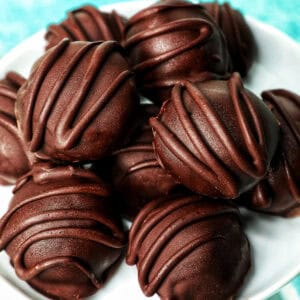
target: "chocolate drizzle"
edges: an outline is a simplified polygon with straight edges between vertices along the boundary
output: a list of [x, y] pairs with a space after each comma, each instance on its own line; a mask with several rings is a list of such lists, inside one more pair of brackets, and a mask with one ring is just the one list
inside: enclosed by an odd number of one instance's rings
[[288, 217], [293, 217], [300, 214], [300, 174], [299, 170], [300, 166], [300, 113], [300, 96], [286, 90], [271, 90], [262, 93], [263, 99], [275, 116], [280, 126], [281, 132], [281, 140], [276, 155], [273, 160], [268, 174], [265, 179], [258, 184], [253, 190], [241, 197], [240, 202], [241, 204], [258, 211]]
[[[145, 168], [161, 168], [155, 157], [152, 158], [154, 159], [149, 159], [145, 161], [140, 161], [130, 167], [127, 171], [123, 176], [124, 177], [128, 176], [129, 175], [134, 172], [143, 170]], [[142, 152], [153, 153], [153, 148], [151, 144], [150, 145], [144, 144], [146, 145], [141, 145], [131, 146], [114, 152], [114, 156], [122, 154], [126, 154], [134, 152], [138, 152], [136, 153]]]
[[[55, 140], [53, 145], [46, 145], [51, 148], [53, 147], [62, 154], [64, 159], [69, 160], [75, 159], [72, 155], [65, 154], [71, 152], [80, 144], [82, 138], [87, 134], [89, 127], [96, 123], [103, 113], [103, 111], [107, 111], [107, 106], [114, 98], [116, 94], [125, 89], [127, 90], [129, 99], [122, 100], [125, 106], [125, 102], [132, 102], [118, 114], [128, 115], [128, 110], [132, 110], [135, 104], [136, 96], [134, 92], [134, 87], [131, 81], [132, 74], [128, 69], [124, 68], [125, 61], [122, 57], [122, 47], [117, 43], [112, 41], [108, 42], [99, 42], [74, 44], [65, 39], [59, 44], [51, 49], [39, 62], [32, 74], [30, 85], [26, 86], [20, 95], [20, 101], [23, 101], [21, 109], [25, 109], [25, 113], [24, 120], [21, 120], [24, 137], [31, 152], [40, 151], [47, 140], [45, 136], [46, 131], [51, 123], [51, 119], [55, 118], [54, 114], [61, 102], [67, 102], [65, 89], [72, 75], [74, 76], [74, 72], [79, 72], [78, 67], [81, 64], [86, 62], [84, 74], [78, 86], [74, 87], [76, 91], [68, 105], [64, 108], [64, 112], [51, 130], [52, 136]], [[107, 64], [111, 57], [117, 55], [118, 52], [121, 56], [119, 71], [113, 79], [101, 94], [95, 86], [95, 82], [100, 73], [103, 68], [108, 68]], [[48, 81], [54, 67], [60, 64], [64, 64], [60, 73], [52, 82], [52, 88], [48, 91], [44, 91], [43, 87]], [[69, 52], [76, 49], [67, 64], [60, 60]], [[93, 96], [94, 100], [88, 107], [86, 102]], [[87, 159], [96, 159], [86, 154], [83, 156]], [[36, 116], [37, 111], [39, 111], [38, 119]], [[51, 153], [55, 155], [54, 151], [50, 149]], [[103, 131], [102, 127], [97, 131]], [[42, 97], [38, 96], [42, 93]]]
[[[125, 34], [126, 38], [125, 47], [129, 53], [130, 60], [137, 75], [138, 84], [142, 92], [152, 100], [159, 103], [168, 98], [170, 89], [175, 84], [183, 80], [199, 81], [217, 78], [226, 74], [229, 67], [229, 61], [223, 38], [212, 19], [210, 18], [201, 5], [197, 5], [186, 2], [174, 2], [170, 3], [162, 1], [145, 9], [129, 19], [125, 29]], [[183, 41], [178, 41], [178, 35], [184, 36]], [[164, 47], [159, 46], [164, 42]]]
[[[110, 192], [100, 179], [89, 171], [68, 166], [55, 168], [48, 164], [36, 165], [33, 170], [27, 174], [27, 180], [22, 182], [17, 188], [10, 209], [2, 218], [0, 222], [0, 250], [6, 249], [16, 270], [17, 275], [22, 279], [27, 281], [34, 286], [39, 286], [48, 295], [64, 298], [68, 288], [60, 290], [49, 291], [51, 280], [47, 281], [45, 273], [57, 268], [63, 268], [59, 276], [65, 276], [66, 286], [73, 284], [67, 283], [68, 273], [68, 266], [76, 269], [89, 280], [93, 287], [86, 282], [84, 288], [77, 293], [81, 297], [87, 296], [102, 286], [106, 278], [105, 274], [117, 260], [120, 256], [125, 243], [125, 236], [120, 223], [112, 212]], [[28, 260], [28, 251], [37, 250], [43, 243], [48, 243], [48, 249], [39, 251], [46, 251], [48, 256], [43, 258], [35, 257]], [[92, 255], [89, 259], [87, 255], [99, 250], [99, 255], [96, 262]], [[68, 240], [72, 243], [74, 249], [64, 249]], [[55, 253], [55, 247], [62, 247], [61, 253]], [[84, 242], [87, 247], [84, 251], [79, 244]], [[110, 253], [102, 249], [109, 248]], [[74, 285], [73, 290], [78, 289]]]
[[45, 37], [48, 42], [46, 49], [48, 49], [59, 43], [63, 38], [67, 38], [73, 41], [98, 41], [102, 40], [107, 41], [114, 40], [120, 42], [123, 40], [124, 26], [126, 19], [121, 16], [115, 11], [108, 13], [102, 12], [93, 6], [85, 5], [68, 13], [68, 18], [58, 25], [50, 25]]
[[[160, 27], [137, 34], [127, 40], [125, 46], [128, 50], [129, 49], [137, 44], [154, 37], [160, 35], [166, 34], [172, 32], [187, 30], [195, 30], [200, 28], [198, 37], [187, 44], [147, 60], [135, 65], [133, 69], [137, 72], [146, 71], [144, 70], [155, 68], [155, 66], [167, 61], [194, 47], [207, 41], [207, 39], [211, 36], [212, 32], [212, 25], [208, 21], [204, 20], [191, 19], [185, 20], [184, 19], [171, 22]], [[220, 61], [222, 59], [218, 56], [215, 58]]]
[[[249, 246], [242, 232], [239, 232], [240, 238], [235, 246], [239, 247], [243, 253], [243, 260], [238, 262], [238, 265], [230, 266], [241, 271], [238, 282], [226, 282], [230, 287], [220, 291], [205, 291], [205, 281], [194, 281], [195, 271], [199, 279], [202, 274], [195, 270], [200, 270], [202, 264], [209, 264], [210, 260], [205, 258], [207, 254], [205, 247], [211, 243], [217, 247], [228, 241], [224, 230], [217, 230], [214, 226], [215, 220], [231, 220], [238, 223], [229, 225], [224, 222], [225, 227], [231, 233], [237, 229], [236, 224], [240, 227], [238, 210], [233, 206], [221, 201], [211, 202], [198, 196], [173, 196], [166, 199], [159, 199], [151, 202], [143, 209], [134, 221], [130, 231], [127, 258], [127, 263], [131, 265], [137, 264], [140, 284], [146, 296], [150, 296], [157, 292], [164, 299], [178, 296], [179, 290], [176, 286], [181, 275], [187, 280], [181, 284], [188, 285], [180, 295], [179, 299], [188, 299], [187, 290], [191, 291], [194, 298], [203, 298], [220, 293], [216, 299], [221, 299], [221, 293], [227, 299], [226, 291], [230, 290], [234, 295], [249, 267]], [[185, 232], [189, 232], [189, 228], [199, 230], [198, 234], [194, 233], [184, 238]], [[180, 264], [193, 264], [194, 268], [181, 269]], [[176, 274], [176, 269], [181, 270], [185, 275]], [[220, 275], [223, 266], [218, 266], [218, 271]], [[207, 272], [214, 273], [214, 266]], [[199, 289], [199, 284], [204, 287]], [[195, 260], [195, 252], [198, 256]], [[233, 259], [238, 259], [238, 256]]]
[[[184, 184], [195, 191], [213, 196], [222, 196], [235, 199], [243, 189], [236, 174], [242, 174], [253, 180], [252, 185], [264, 176], [268, 170], [269, 164], [275, 150], [274, 145], [270, 157], [269, 152], [269, 141], [265, 138], [264, 115], [268, 116], [273, 122], [276, 130], [275, 122], [268, 114], [267, 109], [258, 105], [251, 95], [244, 89], [239, 76], [235, 72], [228, 82], [228, 96], [222, 100], [224, 109], [230, 105], [231, 111], [230, 119], [236, 122], [234, 130], [238, 130], [238, 134], [232, 133], [226, 119], [226, 115], [222, 116], [216, 109], [221, 107], [213, 104], [217, 100], [210, 91], [200, 85], [195, 85], [187, 81], [173, 88], [171, 100], [165, 103], [158, 118], [150, 118], [150, 123], [154, 131], [155, 139], [156, 154], [168, 170], [180, 177]], [[201, 183], [197, 186], [185, 181], [184, 175], [178, 173], [172, 162], [168, 160], [168, 155], [161, 151], [166, 151], [173, 154], [174, 158], [183, 164], [185, 169], [190, 169], [196, 176], [201, 178], [210, 186], [214, 188], [214, 192], [207, 190]], [[164, 114], [172, 110], [175, 114], [181, 131], [174, 131], [164, 120], [169, 118]], [[212, 146], [209, 138], [206, 133], [208, 130], [215, 140], [219, 142], [222, 149], [220, 154], [212, 147], [218, 147], [213, 142]], [[207, 129], [196, 120], [193, 115], [200, 114]], [[232, 165], [236, 166], [237, 170], [233, 170]], [[278, 141], [275, 137], [275, 146]], [[230, 162], [225, 158], [230, 157]]]

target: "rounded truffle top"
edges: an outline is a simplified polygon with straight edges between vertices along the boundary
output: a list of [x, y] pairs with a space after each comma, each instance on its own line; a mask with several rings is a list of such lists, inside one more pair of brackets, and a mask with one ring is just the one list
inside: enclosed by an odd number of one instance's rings
[[138, 100], [135, 85], [121, 46], [116, 42], [112, 41], [102, 42], [71, 42], [65, 39], [56, 46], [50, 49], [35, 63], [27, 83], [23, 85], [18, 94], [16, 112], [20, 127], [21, 134], [29, 151], [34, 152], [38, 158], [71, 161], [88, 161], [97, 160], [111, 152], [116, 143], [120, 142], [122, 135], [129, 125], [129, 121], [134, 113]]
[[249, 244], [242, 230], [239, 217], [239, 213], [236, 207], [226, 201], [218, 200], [213, 201], [196, 195], [185, 194], [187, 195], [175, 195], [155, 200], [146, 205], [133, 222], [129, 235], [129, 243], [127, 257], [127, 264], [137, 264], [140, 285], [145, 295], [150, 296], [157, 292], [162, 299], [232, 299], [241, 285], [250, 266]]
[[174, 85], [182, 80], [199, 81], [220, 77], [226, 75], [230, 68], [230, 61], [226, 44], [223, 35], [213, 20], [202, 6], [183, 1], [167, 2], [163, 1], [142, 10], [128, 20], [125, 30], [125, 47], [129, 54], [129, 60], [134, 70], [137, 74], [137, 84], [141, 91], [144, 95], [157, 103], [161, 103], [165, 100], [169, 98], [171, 89]]
[[121, 256], [126, 243], [126, 238], [121, 221], [113, 206], [110, 190], [99, 178], [90, 171], [71, 166], [55, 166], [48, 163], [41, 163], [33, 166], [31, 171], [18, 181], [9, 210], [0, 220], [0, 249], [5, 249], [9, 256], [18, 276], [39, 291], [52, 299], [80, 299], [91, 295], [101, 288]]
[[235, 198], [252, 187], [266, 175], [278, 143], [278, 126], [274, 117], [264, 103], [248, 90], [244, 88], [238, 73], [234, 73], [229, 80], [210, 81], [193, 84], [187, 81], [173, 88], [171, 100], [165, 102], [158, 117], [149, 119], [154, 132], [154, 139], [155, 151], [164, 167], [182, 183], [197, 193], [214, 197]]

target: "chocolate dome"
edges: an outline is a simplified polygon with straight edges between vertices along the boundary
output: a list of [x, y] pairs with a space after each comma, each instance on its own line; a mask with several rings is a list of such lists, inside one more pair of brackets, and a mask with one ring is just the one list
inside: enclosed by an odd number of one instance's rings
[[229, 80], [210, 81], [201, 83], [193, 84], [188, 81], [173, 88], [171, 100], [165, 102], [157, 118], [150, 118], [150, 124], [154, 131], [154, 139], [155, 153], [165, 168], [181, 183], [197, 193], [213, 197], [236, 198], [242, 193], [250, 189], [266, 175], [278, 143], [278, 126], [274, 117], [265, 104], [252, 93], [244, 88], [238, 73], [234, 73]]
[[175, 84], [182, 80], [198, 81], [210, 79], [225, 75], [229, 70], [230, 62], [226, 44], [223, 35], [215, 23], [202, 6], [183, 1], [161, 1], [139, 12], [128, 20], [125, 30], [125, 47], [129, 54], [129, 59], [137, 76], [136, 77], [138, 86], [143, 94], [155, 102], [160, 103], [169, 98], [171, 89]]
[[0, 222], [0, 249], [5, 249], [9, 256], [18, 276], [43, 294], [51, 298], [68, 299], [77, 299], [91, 295], [104, 285], [113, 267], [121, 257], [125, 244], [125, 236], [123, 232], [121, 222], [114, 211], [110, 191], [100, 178], [89, 171], [68, 166], [54, 167], [48, 164], [35, 165], [32, 171], [20, 179], [14, 191], [14, 195], [8, 211], [2, 218]]
[[34, 152], [39, 159], [52, 159], [72, 162], [97, 160], [110, 153], [131, 125], [130, 121], [135, 112], [138, 101], [135, 85], [121, 46], [116, 42], [111, 41], [103, 42], [71, 42], [65, 39], [56, 46], [48, 50], [35, 64], [27, 83], [23, 85], [18, 94], [16, 112], [21, 133], [29, 151]]
[[250, 253], [249, 244], [241, 226], [238, 209], [226, 201], [206, 199], [196, 195], [187, 195], [183, 196], [174, 196], [153, 201], [146, 205], [135, 219], [130, 230], [127, 263], [131, 265], [137, 264], [139, 283], [146, 296], [150, 296], [157, 292], [162, 299], [194, 300], [201, 299], [211, 299], [218, 300], [233, 299], [242, 284], [250, 266]]

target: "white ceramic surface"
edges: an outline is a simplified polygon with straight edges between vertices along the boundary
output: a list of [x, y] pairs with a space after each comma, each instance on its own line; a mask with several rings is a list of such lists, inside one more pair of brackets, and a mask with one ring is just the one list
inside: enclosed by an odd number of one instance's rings
[[[246, 232], [252, 246], [252, 253], [253, 265], [250, 273], [240, 294], [240, 299], [249, 299], [253, 300], [264, 299], [269, 296], [300, 272], [300, 218], [288, 219], [267, 216], [243, 211]], [[258, 45], [259, 55], [246, 82], [247, 87], [258, 93], [265, 89], [278, 88], [288, 88], [300, 94], [299, 74], [300, 70], [300, 46], [284, 34], [273, 28], [247, 17], [247, 20], [253, 31]], [[148, 299], [141, 292], [137, 282], [137, 273], [135, 267], [130, 267], [123, 263], [111, 280], [107, 283], [103, 289], [89, 299], [98, 300], [139, 300]], [[8, 70], [15, 70], [26, 76], [28, 75], [32, 64], [43, 52], [44, 43], [43, 38], [44, 32], [43, 30], [25, 41], [15, 48], [0, 61], [0, 79]], [[45, 299], [32, 290], [28, 285], [17, 278], [5, 253], [0, 253], [0, 273], [6, 276], [5, 284], [0, 281], [0, 299], [10, 299], [19, 300], [24, 299], [18, 291], [23, 291], [32, 299]], [[152, 2], [151, 0], [117, 4], [100, 8], [107, 11], [114, 9], [127, 16], [131, 15]], [[5, 187], [0, 187], [0, 216], [4, 213], [11, 197], [11, 188]], [[13, 295], [13, 284], [18, 292]], [[149, 299], [159, 299], [155, 296]], [[10, 280], [11, 286], [6, 283]]]

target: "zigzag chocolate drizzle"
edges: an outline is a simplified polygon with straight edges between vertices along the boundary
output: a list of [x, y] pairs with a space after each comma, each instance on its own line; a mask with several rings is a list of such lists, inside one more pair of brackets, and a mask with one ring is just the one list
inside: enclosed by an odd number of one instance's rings
[[[215, 139], [219, 140], [228, 154], [241, 171], [249, 176], [256, 178], [262, 177], [266, 172], [268, 167], [267, 160], [267, 156], [266, 143], [263, 130], [261, 115], [254, 106], [251, 99], [244, 89], [239, 76], [235, 72], [228, 81], [229, 96], [228, 98], [234, 109], [232, 113], [236, 119], [241, 133], [241, 137], [242, 141], [246, 146], [248, 153], [243, 153], [236, 145], [231, 133], [217, 111], [212, 104], [213, 99], [208, 99], [197, 86], [187, 81], [183, 82], [182, 85], [176, 85], [173, 90], [171, 100], [164, 105], [173, 105], [184, 133], [197, 152], [194, 152], [183, 144], [179, 135], [161, 121], [165, 109], [162, 107], [161, 115], [156, 118], [151, 118], [150, 123], [160, 140], [176, 157], [197, 174], [206, 181], [226, 195], [238, 195], [238, 188], [235, 176], [226, 164], [210, 146], [203, 136], [200, 129], [196, 127], [195, 122], [189, 115], [190, 113], [185, 106], [183, 91], [186, 91], [196, 105], [194, 109], [200, 110], [207, 122], [215, 134]], [[247, 114], [251, 116], [249, 120]]]
[[[189, 30], [187, 29], [194, 30], [199, 29], [199, 37], [187, 44], [169, 51], [160, 55], [146, 60], [134, 66], [133, 69], [137, 72], [146, 71], [144, 70], [155, 68], [155, 66], [167, 61], [196, 46], [205, 43], [207, 39], [211, 36], [212, 32], [212, 25], [208, 21], [194, 18], [196, 19], [188, 18], [190, 19], [185, 19], [173, 21], [163, 25], [158, 28], [151, 29], [140, 33], [135, 35], [127, 40], [125, 44], [125, 47], [130, 50], [130, 48], [148, 39], [164, 34], [178, 31]], [[222, 59], [218, 56], [218, 60]]]
[[[168, 99], [170, 88], [182, 80], [190, 80], [194, 82], [204, 80], [215, 79], [226, 75], [230, 64], [224, 38], [214, 22], [206, 12], [202, 6], [185, 2], [165, 2], [161, 1], [145, 9], [129, 19], [126, 25], [125, 32], [126, 41], [124, 45], [129, 54], [129, 59], [135, 72], [138, 74], [137, 78], [140, 90], [153, 101], [160, 103], [164, 100]], [[185, 36], [186, 40], [184, 44], [179, 44], [175, 42], [181, 35]], [[165, 44], [167, 48], [160, 46]], [[195, 61], [194, 65], [191, 63]]]
[[[123, 67], [113, 80], [109, 82], [107, 88], [100, 95], [94, 94], [94, 102], [82, 112], [82, 107], [85, 103], [88, 96], [94, 88], [94, 80], [112, 55], [118, 53], [123, 53], [123, 49], [117, 42], [111, 41], [104, 42], [82, 43], [81, 47], [77, 47], [76, 53], [71, 58], [56, 79], [54, 85], [49, 91], [42, 88], [47, 75], [72, 44], [69, 40], [65, 39], [56, 46], [50, 49], [44, 57], [40, 60], [31, 80], [30, 85], [25, 92], [25, 96], [20, 96], [22, 102], [26, 101], [23, 125], [23, 135], [31, 152], [39, 151], [43, 147], [45, 133], [54, 107], [56, 107], [60, 97], [64, 96], [63, 91], [78, 64], [87, 59], [86, 56], [93, 51], [89, 58], [85, 72], [79, 86], [76, 86], [76, 93], [66, 107], [63, 115], [56, 125], [51, 125], [55, 135], [54, 147], [62, 152], [70, 150], [76, 146], [89, 126], [99, 117], [101, 113], [115, 94], [122, 88], [132, 75], [130, 71]], [[40, 107], [36, 105], [40, 101], [45, 101], [42, 107], [37, 120], [33, 118], [35, 111]], [[134, 103], [135, 99], [131, 99], [132, 93], [129, 87], [128, 95], [129, 99], [125, 101]], [[47, 94], [39, 100], [38, 96], [42, 91]], [[81, 117], [77, 118], [79, 113], [81, 113]], [[125, 108], [124, 114], [128, 113]]]
[[37, 74], [40, 76], [35, 76], [31, 84], [31, 91], [30, 96], [28, 100], [28, 104], [26, 106], [24, 110], [24, 115], [23, 134], [25, 141], [30, 142], [32, 138], [33, 134], [33, 125], [32, 118], [36, 101], [37, 101], [37, 94], [41, 85], [50, 69], [54, 63], [57, 58], [64, 52], [66, 48], [69, 44], [69, 40], [65, 39], [55, 47], [50, 50], [45, 58], [40, 63], [38, 67], [35, 71], [35, 74]]
[[[146, 296], [151, 296], [159, 290], [163, 282], [167, 281], [168, 276], [172, 273], [174, 268], [189, 256], [193, 252], [211, 242], [226, 241], [222, 233], [213, 230], [203, 233], [199, 231], [199, 236], [183, 243], [178, 240], [178, 249], [163, 261], [162, 268], [158, 269], [157, 273], [152, 275], [151, 281], [149, 275], [154, 268], [160, 255], [170, 242], [185, 231], [185, 229], [194, 224], [201, 224], [202, 221], [210, 221], [212, 227], [215, 219], [226, 216], [236, 216], [237, 223], [239, 224], [239, 211], [231, 204], [227, 205], [217, 201], [209, 205], [206, 199], [202, 199], [198, 196], [192, 195], [188, 196], [173, 196], [166, 199], [158, 199], [149, 203], [140, 213], [134, 221], [130, 230], [128, 251], [126, 260], [129, 265], [137, 264], [140, 284]], [[151, 236], [153, 230], [159, 226], [162, 226], [162, 234], [156, 237]], [[140, 252], [141, 246], [146, 243], [150, 246], [141, 254]], [[179, 216], [175, 221], [169, 224], [168, 219], [172, 219], [174, 215]], [[189, 211], [189, 213], [183, 215], [182, 211]], [[199, 258], [199, 264], [202, 258], [205, 261], [203, 257]], [[151, 239], [151, 243], [146, 240]]]
[[[60, 24], [49, 26], [48, 30], [45, 37], [49, 42], [47, 49], [55, 45], [51, 39], [54, 38], [57, 43], [64, 38], [68, 38], [72, 41], [86, 41], [113, 40], [120, 41], [123, 39], [124, 25], [125, 20], [115, 11], [109, 13], [105, 13], [90, 5], [85, 5], [68, 13], [68, 17]], [[97, 29], [96, 33], [89, 25], [89, 23], [93, 23]], [[88, 18], [90, 22], [86, 22]]]
[[[96, 205], [97, 201], [104, 203], [108, 204], [109, 191], [99, 178], [88, 170], [78, 169], [68, 166], [55, 168], [43, 163], [40, 168], [35, 166], [33, 170], [27, 174], [27, 180], [21, 179], [21, 183], [15, 191], [15, 198], [18, 197], [19, 203], [13, 205], [0, 221], [0, 250], [9, 249], [11, 243], [17, 238], [28, 231], [35, 230], [14, 249], [14, 254], [11, 258], [13, 264], [19, 277], [24, 280], [29, 281], [36, 278], [41, 273], [57, 266], [65, 266], [70, 265], [75, 267], [89, 278], [94, 286], [98, 289], [103, 285], [102, 279], [97, 277], [84, 261], [78, 256], [63, 256], [50, 257], [39, 262], [30, 268], [25, 266], [25, 256], [28, 249], [41, 241], [60, 239], [72, 239], [76, 247], [76, 241], [83, 240], [115, 249], [122, 249], [125, 244], [125, 235], [119, 223], [110, 215], [103, 213], [101, 205], [97, 211]], [[8, 227], [11, 218], [22, 211], [28, 217], [12, 227]], [[64, 198], [75, 194], [77, 201], [81, 198], [82, 204], [77, 208], [72, 202], [68, 204]], [[51, 204], [52, 198], [61, 195], [61, 203], [47, 209], [47, 201]], [[28, 205], [36, 205], [35, 214], [27, 210]], [[28, 196], [29, 187], [32, 186], [32, 195]], [[24, 187], [26, 196], [22, 200], [22, 194]], [[44, 172], [49, 174], [40, 175]], [[48, 189], [43, 188], [48, 185]], [[51, 242], [48, 247], [51, 248]]]

